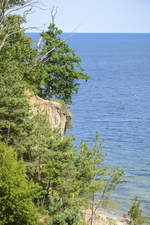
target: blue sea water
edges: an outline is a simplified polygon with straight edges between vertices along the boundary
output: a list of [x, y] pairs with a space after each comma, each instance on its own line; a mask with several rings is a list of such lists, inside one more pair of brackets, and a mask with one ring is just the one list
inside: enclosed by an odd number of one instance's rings
[[[89, 74], [91, 78], [88, 83], [81, 81], [80, 89], [78, 95], [73, 96], [73, 104], [71, 108], [74, 126], [73, 132], [77, 137], [77, 144], [83, 137], [91, 145], [97, 130], [100, 134], [100, 138], [105, 140], [103, 144], [104, 152], [108, 153], [107, 162], [111, 166], [115, 166], [126, 170], [126, 182], [121, 185], [119, 189], [113, 194], [113, 198], [120, 203], [122, 211], [126, 212], [131, 204], [131, 200], [136, 194], [142, 201], [142, 205], [146, 215], [150, 217], [150, 34], [74, 34], [68, 41], [69, 45], [75, 50], [76, 54], [82, 58], [82, 66], [85, 68], [85, 72]], [[38, 36], [37, 34], [31, 34], [35, 41]]]

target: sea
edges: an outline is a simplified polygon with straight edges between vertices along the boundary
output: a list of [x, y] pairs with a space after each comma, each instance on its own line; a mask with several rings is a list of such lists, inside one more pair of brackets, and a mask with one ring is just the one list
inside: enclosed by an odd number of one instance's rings
[[[142, 207], [146, 216], [150, 217], [150, 34], [125, 34], [81, 33], [75, 33], [67, 41], [70, 47], [75, 50], [76, 54], [82, 58], [82, 66], [87, 74], [92, 78], [87, 82], [81, 80], [81, 83], [78, 94], [73, 96], [73, 102], [71, 108], [73, 119], [74, 128], [70, 132], [76, 135], [77, 138], [75, 144], [78, 145], [82, 138], [86, 140], [91, 147], [97, 130], [100, 135], [100, 139], [103, 140], [103, 152], [108, 154], [106, 159], [106, 163], [117, 168], [121, 168], [127, 172], [124, 177], [124, 181], [112, 195], [113, 200], [120, 203], [120, 213], [126, 213], [132, 204], [132, 200], [136, 194], [141, 201]], [[35, 42], [39, 39], [39, 34], [32, 33], [31, 35]], [[65, 38], [71, 34], [63, 34]]]

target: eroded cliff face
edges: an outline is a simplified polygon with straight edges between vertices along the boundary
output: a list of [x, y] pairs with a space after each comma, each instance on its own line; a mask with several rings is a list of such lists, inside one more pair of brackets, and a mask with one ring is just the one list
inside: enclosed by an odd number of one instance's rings
[[36, 114], [37, 110], [40, 110], [41, 114], [42, 112], [46, 112], [50, 123], [52, 127], [52, 129], [59, 128], [60, 128], [62, 134], [64, 134], [68, 125], [72, 120], [72, 116], [71, 114], [61, 103], [54, 101], [45, 100], [37, 96], [31, 96], [29, 100], [30, 105], [31, 103], [32, 109], [34, 114]]

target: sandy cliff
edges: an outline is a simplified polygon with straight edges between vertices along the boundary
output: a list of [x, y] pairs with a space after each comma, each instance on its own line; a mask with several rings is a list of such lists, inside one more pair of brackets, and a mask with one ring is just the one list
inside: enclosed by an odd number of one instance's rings
[[[49, 121], [53, 129], [58, 128], [60, 128], [62, 134], [65, 132], [68, 125], [71, 121], [72, 120], [72, 116], [68, 109], [62, 104], [58, 102], [54, 101], [45, 100], [37, 96], [31, 96], [29, 100], [30, 105], [31, 103], [32, 109], [34, 114], [36, 114], [38, 108], [41, 112], [46, 112], [48, 116]], [[38, 106], [40, 107], [37, 107]]]

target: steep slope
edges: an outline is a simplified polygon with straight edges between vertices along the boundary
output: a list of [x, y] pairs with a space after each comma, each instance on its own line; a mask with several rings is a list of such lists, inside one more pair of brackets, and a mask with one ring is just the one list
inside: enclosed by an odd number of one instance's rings
[[32, 108], [34, 114], [36, 114], [37, 110], [40, 110], [40, 112], [46, 112], [50, 123], [53, 129], [58, 128], [60, 128], [62, 134], [64, 134], [68, 125], [72, 120], [72, 116], [68, 109], [62, 104], [56, 101], [53, 101], [45, 100], [37, 96], [31, 96], [30, 100], [29, 98], [29, 103], [31, 104]]

